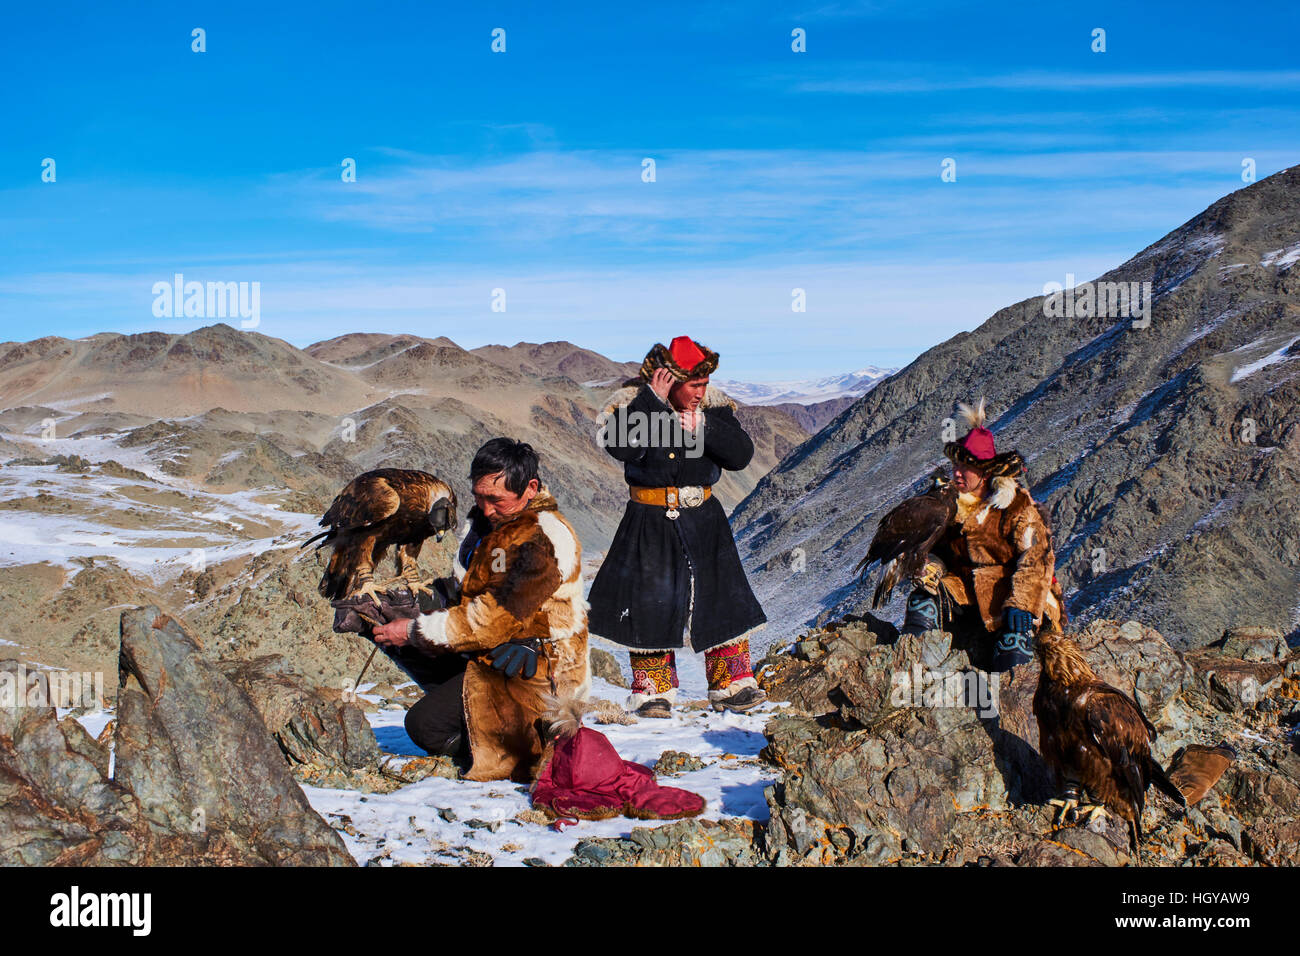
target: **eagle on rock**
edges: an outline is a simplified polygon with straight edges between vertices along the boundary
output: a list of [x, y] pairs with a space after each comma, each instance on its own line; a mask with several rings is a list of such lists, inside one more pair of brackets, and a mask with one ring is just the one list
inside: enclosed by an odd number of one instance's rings
[[450, 486], [428, 472], [386, 468], [367, 472], [350, 481], [336, 497], [318, 524], [328, 529], [303, 543], [302, 547], [324, 538], [316, 549], [331, 545], [332, 554], [319, 585], [319, 592], [328, 599], [340, 600], [360, 594], [379, 600], [379, 589], [373, 580], [373, 570], [390, 548], [394, 546], [398, 577], [390, 585], [402, 580], [412, 593], [431, 591], [421, 583], [416, 561], [425, 540], [433, 536], [437, 542], [456, 525], [456, 497]]
[[[1153, 784], [1182, 807], [1188, 806], [1188, 799], [1151, 754], [1151, 744], [1158, 734], [1134, 699], [1099, 679], [1073, 641], [1062, 633], [1040, 635], [1034, 648], [1042, 667], [1032, 707], [1039, 729], [1039, 748], [1046, 764], [1063, 784], [1062, 796], [1049, 802], [1060, 808], [1056, 823], [1073, 822], [1081, 815], [1090, 821], [1110, 810], [1128, 821], [1135, 854], [1142, 836], [1141, 821], [1147, 788]], [[1094, 804], [1083, 803], [1085, 794], [1098, 801]]]

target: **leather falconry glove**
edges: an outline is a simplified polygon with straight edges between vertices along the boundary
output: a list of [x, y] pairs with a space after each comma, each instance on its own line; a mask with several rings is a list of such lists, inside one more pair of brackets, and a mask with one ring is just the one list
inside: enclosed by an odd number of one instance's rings
[[492, 660], [492, 667], [503, 672], [506, 677], [511, 678], [518, 676], [522, 672], [525, 679], [530, 679], [536, 674], [538, 655], [542, 643], [536, 637], [526, 639], [516, 639], [494, 648], [488, 653]]

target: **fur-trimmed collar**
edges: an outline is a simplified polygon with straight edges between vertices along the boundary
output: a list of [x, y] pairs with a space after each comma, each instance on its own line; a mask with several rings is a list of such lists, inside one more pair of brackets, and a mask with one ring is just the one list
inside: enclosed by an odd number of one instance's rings
[[[634, 399], [644, 384], [637, 379], [631, 383], [626, 384], [613, 393], [606, 402], [601, 417], [606, 417], [618, 409], [627, 405]], [[708, 384], [701, 406], [705, 409], [716, 407], [727, 407], [733, 411], [737, 408], [736, 402], [729, 397], [719, 388]]]
[[957, 520], [962, 523], [973, 513], [977, 524], [982, 524], [990, 509], [1004, 510], [1012, 504], [1019, 489], [1015, 479], [1007, 476], [997, 476], [990, 479], [991, 493], [983, 498], [967, 492], [959, 493]]

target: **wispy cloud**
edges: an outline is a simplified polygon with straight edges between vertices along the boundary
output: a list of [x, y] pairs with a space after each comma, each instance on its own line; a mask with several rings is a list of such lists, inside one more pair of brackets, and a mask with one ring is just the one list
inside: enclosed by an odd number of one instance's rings
[[794, 92], [863, 95], [916, 93], [937, 93], [984, 90], [1066, 92], [1073, 91], [1179, 89], [1269, 90], [1288, 91], [1300, 89], [1300, 70], [1222, 70], [1149, 72], [1058, 72], [1036, 71], [975, 75], [946, 75], [943, 68], [908, 64], [908, 76], [878, 73], [879, 64], [861, 64], [838, 68], [839, 76], [817, 79], [785, 77], [784, 84]]

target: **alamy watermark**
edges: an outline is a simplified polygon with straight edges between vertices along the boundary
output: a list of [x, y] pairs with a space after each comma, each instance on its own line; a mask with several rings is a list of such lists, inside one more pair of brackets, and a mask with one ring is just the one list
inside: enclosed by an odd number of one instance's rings
[[1075, 284], [1075, 275], [1067, 272], [1065, 285], [1051, 281], [1043, 285], [1043, 315], [1048, 318], [1133, 318], [1132, 328], [1149, 328], [1153, 293], [1151, 281], [1129, 282], [1087, 282]]
[[260, 323], [260, 281], [210, 282], [185, 281], [183, 274], [175, 273], [172, 282], [160, 281], [152, 285], [153, 302], [152, 313], [156, 318], [241, 318], [241, 328], [248, 329], [256, 328]]
[[678, 413], [669, 410], [650, 412], [626, 409], [620, 413], [600, 417], [596, 437], [598, 446], [602, 448], [659, 448], [680, 449], [684, 458], [697, 458], [703, 455], [703, 428], [688, 429], [683, 426]]
[[956, 708], [972, 708], [982, 717], [993, 717], [998, 715], [999, 674], [988, 674], [975, 670], [947, 672], [930, 670], [917, 663], [908, 670], [894, 671], [891, 675], [891, 705], [899, 707]]
[[89, 672], [30, 670], [21, 662], [15, 670], [6, 669], [0, 670], [0, 707], [11, 709], [24, 707], [89, 708], [101, 708], [104, 700], [104, 677], [102, 672]]

